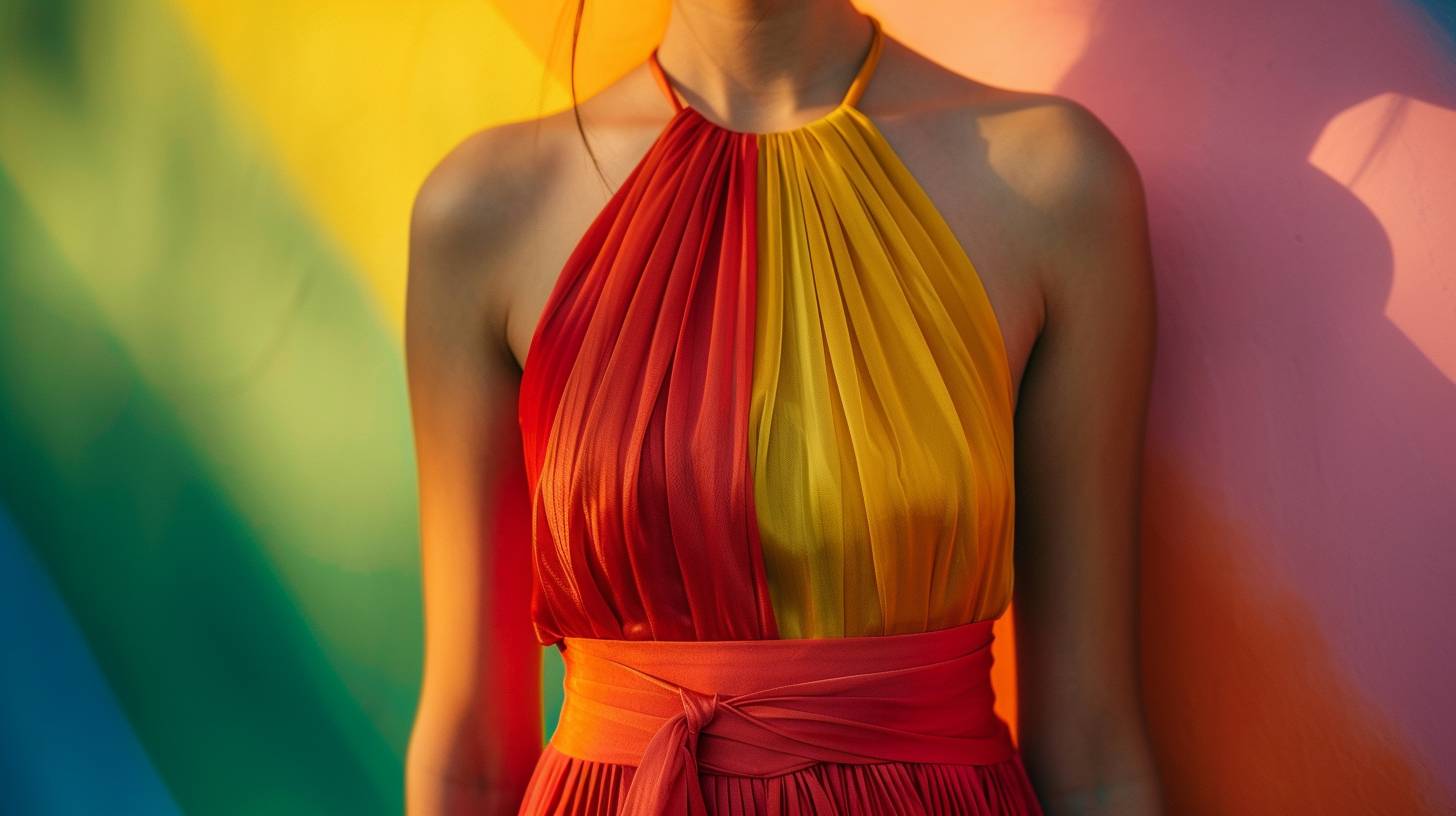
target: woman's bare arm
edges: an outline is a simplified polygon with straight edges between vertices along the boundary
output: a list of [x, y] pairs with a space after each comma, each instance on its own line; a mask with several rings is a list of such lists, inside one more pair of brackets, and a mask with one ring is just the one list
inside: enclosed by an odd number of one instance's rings
[[1138, 590], [1140, 473], [1155, 324], [1153, 283], [1143, 188], [1134, 161], [1101, 122], [1079, 105], [1064, 101], [1039, 112], [1029, 155], [1037, 157], [1034, 178], [1026, 186], [1030, 203], [1045, 219], [1045, 256], [1041, 265], [1044, 323], [1021, 386], [1016, 433], [1017, 524], [1015, 617], [1020, 743], [1027, 768], [1049, 816], [1104, 814], [1143, 816], [1161, 813], [1160, 793], [1145, 726], [1139, 685]]
[[405, 342], [419, 487], [425, 630], [424, 677], [406, 762], [406, 810], [412, 816], [514, 814], [541, 747], [539, 651], [528, 617], [531, 577], [528, 505], [521, 442], [516, 416], [519, 370], [504, 341], [507, 246], [521, 205], [513, 199], [511, 157], [502, 137], [487, 131], [460, 145], [431, 174], [417, 194], [411, 218]]

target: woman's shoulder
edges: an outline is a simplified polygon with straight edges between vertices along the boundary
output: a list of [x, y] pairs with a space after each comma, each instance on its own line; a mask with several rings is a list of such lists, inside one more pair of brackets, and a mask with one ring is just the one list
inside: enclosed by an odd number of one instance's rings
[[964, 109], [983, 141], [987, 166], [1002, 192], [1008, 232], [1014, 232], [1023, 246], [1042, 305], [1043, 328], [1074, 313], [1124, 309], [1128, 291], [1146, 290], [1151, 284], [1146, 259], [1148, 236], [1146, 198], [1141, 173], [1130, 151], [1103, 119], [1081, 102], [1058, 94], [991, 88], [980, 103]]
[[557, 114], [537, 119], [499, 124], [475, 130], [446, 151], [427, 172], [416, 192], [411, 215], [412, 229], [433, 242], [500, 249], [520, 235], [519, 227], [533, 209], [532, 202], [550, 195], [554, 181], [560, 174], [569, 146], [561, 135]]
[[1141, 176], [1132, 155], [1103, 119], [1078, 100], [1055, 94], [995, 89], [994, 101], [981, 116], [986, 137], [1001, 158], [997, 165], [1019, 193], [1039, 210], [1060, 220], [1075, 222], [1091, 212], [1140, 196]]
[[1135, 258], [1145, 240], [1146, 223], [1141, 175], [1128, 149], [1102, 118], [1081, 101], [1059, 94], [1008, 88], [964, 75], [898, 43], [886, 52], [886, 71], [876, 97], [866, 94], [867, 113], [887, 134], [980, 261], [982, 276], [999, 295], [1015, 361], [1025, 359], [1036, 339], [1056, 315], [1102, 308], [1098, 294], [1146, 286], [1143, 264]]
[[429, 170], [415, 192], [409, 219], [409, 255], [407, 287], [412, 299], [466, 306], [456, 314], [477, 324], [477, 331], [502, 338], [514, 273], [528, 240], [531, 216], [551, 194], [553, 169], [557, 163], [542, 140], [529, 137], [529, 131], [542, 129], [525, 122], [489, 126], [469, 134], [444, 153]]
[[582, 162], [589, 159], [588, 140], [597, 155], [611, 152], [622, 142], [661, 126], [661, 110], [641, 110], [641, 76], [644, 71], [641, 66], [576, 105], [545, 115], [509, 121], [480, 128], [461, 139], [438, 159], [417, 190], [416, 207], [422, 215], [442, 228], [476, 234], [483, 225], [494, 230], [510, 226], [510, 219], [522, 216], [525, 203], [552, 195], [557, 183], [579, 176]]
[[423, 291], [432, 290], [473, 301], [477, 314], [490, 323], [483, 329], [503, 337], [513, 303], [547, 284], [580, 233], [611, 193], [593, 168], [594, 155], [608, 180], [616, 184], [629, 168], [623, 162], [660, 123], [634, 112], [627, 82], [641, 80], [633, 73], [572, 108], [545, 115], [482, 127], [461, 138], [438, 158], [417, 187], [410, 214], [410, 287]]
[[941, 131], [934, 138], [947, 145], [960, 141], [973, 155], [984, 158], [989, 169], [1022, 199], [1045, 213], [1074, 217], [1077, 210], [1097, 205], [1099, 198], [1126, 196], [1140, 183], [1139, 173], [1129, 151], [1104, 120], [1079, 100], [1054, 93], [1020, 90], [989, 83], [952, 70], [898, 42], [883, 97], [905, 113], [892, 115], [919, 118], [919, 127]]

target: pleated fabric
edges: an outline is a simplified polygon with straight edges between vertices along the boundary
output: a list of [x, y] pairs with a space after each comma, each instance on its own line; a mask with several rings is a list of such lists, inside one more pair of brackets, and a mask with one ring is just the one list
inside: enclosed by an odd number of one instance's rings
[[531, 495], [537, 580], [532, 602], [537, 636], [544, 644], [572, 635], [620, 639], [691, 640], [777, 637], [752, 504], [748, 427], [756, 307], [758, 142], [696, 118], [679, 117], [671, 123], [599, 215], [568, 260], [534, 333], [520, 382], [520, 419]]
[[750, 432], [757, 517], [780, 637], [849, 636], [923, 631], [998, 616], [1011, 603], [1013, 508], [1012, 381], [997, 319], [974, 267], [944, 219], [870, 119], [854, 107], [842, 106], [803, 129], [760, 137], [758, 312]]
[[[844, 101], [821, 119], [788, 131], [757, 133], [728, 130], [679, 101], [654, 55], [650, 62], [676, 113], [574, 248], [537, 322], [521, 377], [519, 416], [526, 461], [534, 567], [532, 613], [538, 642], [563, 648], [567, 638], [633, 641], [754, 641], [881, 636], [933, 631], [998, 617], [1009, 605], [1013, 581], [1013, 385], [1001, 329], [976, 269], [941, 214], [872, 120], [855, 106], [878, 57], [882, 36], [877, 20], [871, 50]], [[777, 813], [1041, 813], [1018, 753], [980, 762], [821, 762], [769, 777], [702, 772], [699, 779], [707, 812], [742, 815]], [[549, 744], [540, 756], [522, 814], [619, 814], [637, 767], [629, 756], [610, 762], [566, 754]]]
[[[1004, 762], [984, 765], [932, 763], [884, 763], [861, 765], [823, 763], [781, 776], [759, 778], [702, 773], [699, 782], [708, 812], [719, 816], [758, 816], [763, 813], [790, 816], [824, 816], [830, 814], [877, 816], [1040, 816], [1041, 811], [1019, 753]], [[564, 755], [548, 744], [545, 748], [520, 812], [545, 816], [616, 816], [636, 771], [631, 765], [585, 761]], [[831, 800], [827, 808], [816, 796], [826, 790]]]

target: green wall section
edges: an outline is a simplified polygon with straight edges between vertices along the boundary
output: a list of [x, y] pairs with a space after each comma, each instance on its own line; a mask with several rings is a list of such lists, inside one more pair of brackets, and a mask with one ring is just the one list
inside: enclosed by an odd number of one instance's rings
[[347, 262], [292, 193], [264, 145], [209, 79], [205, 65], [163, 7], [154, 2], [0, 2], [0, 350], [0, 499], [56, 584], [146, 753], [184, 813], [399, 813], [402, 807], [402, 761], [417, 690], [420, 655], [416, 498], [401, 354]]

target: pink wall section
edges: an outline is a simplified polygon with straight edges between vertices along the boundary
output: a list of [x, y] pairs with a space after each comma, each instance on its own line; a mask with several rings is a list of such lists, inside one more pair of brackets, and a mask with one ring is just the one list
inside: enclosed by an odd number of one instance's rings
[[1456, 69], [1450, 44], [1417, 7], [1387, 0], [1228, 2], [1045, 0], [1037, 3], [924, 1], [874, 4], [888, 31], [954, 69], [991, 83], [1068, 95], [1089, 106], [1125, 141], [1139, 162], [1148, 188], [1159, 285], [1160, 333], [1149, 434], [1145, 524], [1145, 681], [1161, 759], [1180, 813], [1415, 813], [1456, 811], [1455, 593], [1456, 563], [1456, 175]]

